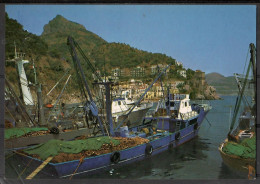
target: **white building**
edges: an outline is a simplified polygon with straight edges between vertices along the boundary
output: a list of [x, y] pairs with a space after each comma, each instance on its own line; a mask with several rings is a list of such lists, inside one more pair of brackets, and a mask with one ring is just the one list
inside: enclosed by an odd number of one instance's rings
[[183, 63], [181, 62], [176, 61], [176, 65], [179, 66], [183, 66]]
[[186, 74], [186, 70], [178, 70], [177, 73], [183, 77], [186, 78], [187, 77]]
[[[160, 73], [163, 69], [167, 67], [167, 65], [159, 64], [157, 65], [153, 65], [149, 68], [151, 68], [151, 74], [153, 74]], [[170, 68], [169, 67], [166, 71], [166, 74], [169, 72]]]

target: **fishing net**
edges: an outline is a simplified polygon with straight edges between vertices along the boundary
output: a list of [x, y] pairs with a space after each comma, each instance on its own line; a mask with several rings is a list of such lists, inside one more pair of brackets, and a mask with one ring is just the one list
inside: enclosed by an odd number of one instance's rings
[[43, 144], [40, 144], [36, 146], [22, 150], [26, 153], [30, 155], [37, 155], [43, 160], [44, 160], [50, 156], [55, 156], [59, 154], [60, 153], [65, 153], [74, 154], [79, 153], [86, 150], [96, 150], [100, 149], [103, 144], [111, 144], [116, 145], [120, 144], [120, 141], [115, 139], [104, 136], [105, 137], [100, 137], [90, 138], [82, 140], [67, 141], [63, 141], [54, 139], [47, 142]]
[[47, 128], [42, 128], [36, 127], [32, 128], [26, 127], [22, 127], [24, 128], [15, 128], [5, 129], [5, 139], [15, 138], [20, 137], [26, 134], [39, 131], [46, 131], [49, 129]]
[[256, 158], [256, 138], [254, 135], [252, 138], [248, 138], [244, 140], [240, 143], [228, 142], [223, 148], [223, 152], [225, 152], [227, 154], [234, 155], [238, 156], [242, 158]]

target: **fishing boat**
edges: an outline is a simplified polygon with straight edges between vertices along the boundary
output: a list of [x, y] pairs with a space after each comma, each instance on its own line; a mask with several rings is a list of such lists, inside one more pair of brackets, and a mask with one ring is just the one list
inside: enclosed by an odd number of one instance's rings
[[[88, 88], [88, 84], [86, 80], [79, 60], [75, 51], [77, 44], [72, 37], [68, 37], [68, 44], [70, 45], [72, 58], [78, 68], [78, 73], [83, 80], [84, 86], [89, 96], [86, 106], [92, 114], [97, 119], [101, 133], [94, 137], [83, 137], [76, 140], [68, 141], [52, 140], [44, 144], [42, 144], [15, 152], [27, 166], [29, 162], [34, 167], [40, 166], [26, 178], [31, 179], [40, 171], [47, 174], [56, 175], [61, 178], [82, 174], [90, 174], [117, 167], [150, 157], [166, 150], [175, 148], [197, 136], [200, 128], [209, 108], [205, 106], [201, 106], [197, 104], [191, 106], [188, 94], [176, 94], [172, 100], [169, 93], [167, 99], [174, 103], [173, 110], [170, 109], [169, 102], [166, 106], [167, 115], [157, 113], [152, 117], [145, 117], [144, 121], [137, 126], [132, 127], [128, 127], [124, 119], [114, 127], [111, 110], [110, 87], [111, 82], [102, 82], [106, 90], [106, 122], [102, 122], [99, 116], [97, 107]], [[168, 65], [157, 77], [131, 109], [128, 111], [129, 115], [142, 100], [147, 92], [151, 89], [153, 85], [166, 71], [170, 65]]]
[[[68, 69], [63, 76], [47, 94], [46, 97], [50, 94], [66, 75], [69, 75], [65, 84], [54, 105], [48, 103], [44, 106], [42, 98], [41, 84], [38, 82], [36, 74], [36, 69], [34, 65], [34, 61], [25, 60], [25, 55], [16, 51], [16, 46], [15, 44], [14, 58], [5, 62], [11, 65], [16, 65], [19, 81], [20, 96], [19, 98], [8, 79], [5, 79], [5, 149], [9, 150], [22, 148], [46, 142], [53, 139], [66, 140], [70, 140], [83, 135], [92, 135], [94, 126], [90, 128], [90, 124], [94, 124], [96, 123], [90, 120], [86, 121], [86, 116], [83, 108], [83, 104], [80, 103], [76, 104], [63, 104], [59, 106], [60, 99], [70, 78]], [[24, 66], [25, 63], [32, 63], [35, 79], [34, 84], [30, 83], [27, 78]], [[35, 87], [37, 90], [37, 101], [34, 103], [31, 90], [30, 85]]]
[[[233, 115], [229, 132], [227, 137], [220, 145], [218, 149], [220, 153], [224, 163], [235, 171], [239, 173], [248, 173], [249, 177], [254, 177], [255, 174], [251, 173], [251, 168], [255, 168], [256, 162], [256, 140], [255, 129], [256, 115], [255, 93], [253, 95], [252, 102], [249, 101], [245, 93], [245, 89], [249, 83], [253, 84], [255, 92], [255, 77], [256, 77], [255, 70], [255, 48], [254, 44], [250, 44], [251, 58], [248, 67], [246, 75], [241, 77], [241, 75], [235, 74], [235, 75], [239, 90], [239, 95], [238, 93], [236, 104]], [[253, 77], [250, 81], [249, 74], [252, 70]], [[242, 110], [240, 117], [237, 119], [238, 112]], [[236, 122], [238, 123], [237, 128], [233, 129]], [[242, 101], [244, 104], [244, 109], [241, 109], [242, 105], [241, 106]]]
[[[112, 116], [115, 120], [115, 123], [119, 123], [120, 122], [127, 117], [126, 116], [126, 115], [131, 108], [136, 102], [131, 98], [128, 97], [126, 93], [122, 93], [122, 96], [118, 97], [113, 99], [112, 104]], [[153, 103], [147, 103], [149, 102], [145, 103], [142, 103], [136, 106], [129, 115], [128, 115], [126, 120], [124, 121], [127, 121], [127, 126], [130, 127], [136, 126], [141, 123], [145, 115], [148, 111], [153, 105]]]

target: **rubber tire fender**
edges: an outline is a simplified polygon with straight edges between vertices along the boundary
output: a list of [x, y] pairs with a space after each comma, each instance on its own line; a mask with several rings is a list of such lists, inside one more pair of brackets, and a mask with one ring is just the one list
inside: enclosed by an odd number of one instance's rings
[[179, 140], [180, 138], [180, 132], [177, 132], [175, 135], [175, 140]]
[[110, 161], [115, 164], [117, 164], [120, 160], [120, 153], [119, 152], [115, 152], [113, 153], [112, 153], [110, 157]]
[[153, 151], [153, 147], [152, 146], [149, 142], [147, 145], [146, 143], [145, 154], [147, 155], [151, 155]]
[[59, 129], [57, 127], [53, 127], [51, 128], [50, 129], [50, 133], [53, 134], [59, 134]]

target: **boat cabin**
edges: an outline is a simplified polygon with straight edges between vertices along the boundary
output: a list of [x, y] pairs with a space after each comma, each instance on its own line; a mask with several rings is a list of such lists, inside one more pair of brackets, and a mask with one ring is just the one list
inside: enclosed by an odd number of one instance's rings
[[173, 99], [173, 97], [171, 93], [167, 98], [165, 104], [163, 105], [159, 108], [159, 112], [163, 112], [156, 115], [162, 116], [160, 115], [165, 115], [173, 117], [177, 119], [184, 120], [197, 116], [199, 114], [194, 110], [193, 110], [191, 105], [190, 104], [189, 94], [175, 94]]
[[[151, 125], [151, 127], [146, 133], [146, 137], [148, 133], [152, 134], [153, 133], [152, 129], [156, 129], [156, 132], [169, 132], [171, 133], [180, 131], [192, 125], [194, 129], [198, 129], [198, 122], [199, 114], [200, 110], [203, 111], [201, 108], [192, 108], [188, 94], [177, 94], [173, 97], [171, 94], [165, 101], [159, 102], [158, 103], [158, 107], [156, 111], [153, 116], [146, 116], [144, 119], [144, 126]], [[140, 133], [143, 132], [142, 127], [141, 125], [140, 127], [127, 129], [126, 127], [120, 127], [122, 128], [121, 132], [121, 136], [131, 137], [132, 136], [144, 136], [144, 135]], [[129, 132], [135, 132], [134, 135], [133, 135]]]

